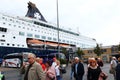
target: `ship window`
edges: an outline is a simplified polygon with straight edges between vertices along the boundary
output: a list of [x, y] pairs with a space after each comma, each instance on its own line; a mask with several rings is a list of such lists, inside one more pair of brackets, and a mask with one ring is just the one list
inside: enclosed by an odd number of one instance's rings
[[27, 25], [30, 26], [30, 24]]
[[48, 40], [51, 40], [53, 38], [49, 37], [48, 36]]
[[25, 24], [23, 21], [22, 24]]
[[13, 38], [15, 39], [15, 35]]
[[69, 41], [66, 42], [69, 43]]
[[0, 31], [3, 32], [7, 32], [7, 28], [4, 28], [0, 27]]
[[13, 26], [16, 27], [16, 25]]
[[1, 39], [0, 40], [0, 41], [5, 42], [5, 40]]
[[32, 37], [33, 35], [30, 33], [27, 34], [28, 37]]
[[5, 19], [5, 17], [2, 17], [2, 19]]
[[55, 41], [57, 41], [57, 39], [55, 38], [52, 39]]
[[1, 45], [4, 45], [4, 43], [1, 43]]
[[2, 37], [5, 37], [5, 35], [2, 35]]
[[35, 35], [36, 38], [40, 38], [40, 36], [39, 35]]
[[61, 41], [61, 39], [58, 40]]
[[62, 41], [65, 42], [65, 40]]
[[5, 22], [2, 23], [5, 24]]
[[17, 26], [20, 28], [21, 28], [21, 26]]
[[12, 21], [12, 19], [9, 20]]
[[42, 39], [46, 39], [46, 37], [44, 36], [42, 36]]
[[15, 46], [15, 44], [12, 44], [12, 46]]
[[24, 32], [19, 32], [19, 35], [24, 36]]
[[8, 25], [11, 26], [11, 24]]
[[24, 47], [24, 45], [21, 46]]
[[19, 44], [16, 46], [21, 46]]
[[8, 46], [11, 44], [7, 43]]
[[20, 24], [20, 21], [16, 21], [16, 22]]

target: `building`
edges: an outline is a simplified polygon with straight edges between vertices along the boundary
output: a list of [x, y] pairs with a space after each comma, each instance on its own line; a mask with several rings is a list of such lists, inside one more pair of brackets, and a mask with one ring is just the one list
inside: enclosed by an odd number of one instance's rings
[[[102, 53], [100, 57], [104, 62], [109, 62], [110, 61], [112, 56], [116, 56], [118, 58], [120, 54], [119, 53], [119, 45], [113, 45], [109, 46], [103, 46], [101, 47]], [[83, 51], [85, 54], [83, 57], [86, 59], [90, 57], [98, 58], [96, 57], [98, 57], [94, 52], [94, 48], [86, 48], [88, 49], [83, 49]]]

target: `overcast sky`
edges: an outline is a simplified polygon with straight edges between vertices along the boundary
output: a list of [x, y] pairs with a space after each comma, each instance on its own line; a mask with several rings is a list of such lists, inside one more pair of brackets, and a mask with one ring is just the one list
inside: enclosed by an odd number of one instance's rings
[[[58, 0], [59, 2], [59, 24], [66, 27], [76, 30], [80, 29], [79, 30], [82, 36], [83, 35], [88, 37], [95, 38], [99, 44], [102, 44], [106, 46], [111, 45], [115, 45], [120, 43], [120, 0]], [[56, 0], [1, 0], [0, 3], [0, 12], [2, 13], [6, 13], [11, 15], [20, 16], [25, 16], [25, 15], [27, 11], [27, 3], [30, 1], [36, 4], [37, 7], [43, 15], [48, 22], [51, 22], [56, 24]]]

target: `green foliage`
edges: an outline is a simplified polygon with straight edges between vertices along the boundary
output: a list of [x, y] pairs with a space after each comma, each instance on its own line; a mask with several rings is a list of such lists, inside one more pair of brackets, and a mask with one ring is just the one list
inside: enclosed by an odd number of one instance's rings
[[66, 59], [58, 59], [60, 62], [60, 64], [66, 64], [67, 63]]
[[118, 51], [120, 51], [120, 43], [118, 46]]
[[80, 57], [81, 59], [82, 55], [84, 55], [84, 52], [79, 48], [78, 48], [77, 52], [76, 52], [79, 58]]
[[100, 56], [102, 54], [102, 50], [100, 48], [98, 44], [97, 45], [94, 49], [94, 53], [98, 55], [96, 56]]
[[67, 49], [66, 48], [62, 48], [62, 54], [63, 52], [66, 56], [67, 52]]

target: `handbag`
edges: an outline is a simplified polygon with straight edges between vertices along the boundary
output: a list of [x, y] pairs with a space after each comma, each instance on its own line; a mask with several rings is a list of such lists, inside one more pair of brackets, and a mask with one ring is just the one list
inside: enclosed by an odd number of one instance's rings
[[114, 70], [112, 69], [110, 69], [109, 72], [110, 74], [114, 74]]
[[62, 73], [62, 74], [66, 73], [66, 68], [65, 70], [64, 68], [60, 70]]
[[99, 79], [97, 80], [106, 80], [108, 76], [106, 73], [102, 71], [99, 76]]

